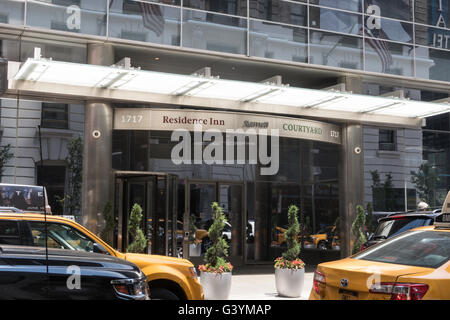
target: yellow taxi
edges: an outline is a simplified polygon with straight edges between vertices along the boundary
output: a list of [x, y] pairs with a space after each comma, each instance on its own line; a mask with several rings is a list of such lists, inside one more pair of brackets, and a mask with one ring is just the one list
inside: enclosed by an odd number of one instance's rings
[[413, 229], [409, 230], [357, 254], [341, 260], [319, 264], [314, 274], [313, 285], [309, 300], [351, 300], [358, 299], [407, 300], [450, 299], [450, 213], [444, 213], [436, 218], [435, 225]]
[[[8, 241], [12, 244], [45, 247], [45, 232], [48, 232], [47, 244], [49, 247], [73, 250], [86, 251], [107, 254], [130, 261], [137, 265], [147, 277], [152, 299], [183, 300], [200, 300], [204, 299], [203, 289], [199, 281], [193, 264], [185, 259], [157, 255], [126, 253], [122, 253], [114, 249], [94, 234], [73, 220], [57, 216], [39, 214], [35, 213], [9, 213], [1, 212], [0, 217], [0, 225], [15, 222], [20, 232], [15, 240], [11, 237], [4, 238], [0, 237], [0, 243]], [[45, 219], [48, 224], [45, 226]]]

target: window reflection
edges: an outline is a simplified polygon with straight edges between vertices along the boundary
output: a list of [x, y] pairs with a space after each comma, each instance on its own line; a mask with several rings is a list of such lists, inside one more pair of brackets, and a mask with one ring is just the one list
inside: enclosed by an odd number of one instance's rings
[[344, 1], [328, 0], [309, 0], [309, 3], [312, 4], [328, 7], [336, 8], [351, 11], [357, 12], [361, 12], [362, 4], [362, 0], [348, 0]]
[[362, 39], [358, 37], [354, 37], [338, 34], [315, 31], [310, 31], [310, 63], [338, 67], [353, 69], [362, 69]]
[[71, 0], [31, 0], [27, 2], [27, 25], [61, 31], [89, 34], [93, 35], [106, 36], [106, 0], [93, 0], [89, 1]]
[[340, 11], [332, 10], [324, 8], [310, 7], [310, 27], [327, 30], [340, 32], [352, 34], [361, 34], [361, 26], [362, 20], [361, 15], [356, 14], [352, 14]]
[[380, 40], [366, 38], [366, 47], [365, 45], [366, 56], [365, 69], [369, 71], [386, 73], [407, 76], [414, 76], [413, 65], [413, 46], [411, 46]]
[[250, 17], [259, 19], [264, 20], [277, 22], [296, 25], [303, 26], [307, 26], [307, 7], [304, 5], [298, 4], [291, 2], [283, 1], [279, 0], [267, 1], [262, 2], [257, 0], [250, 0]]
[[307, 63], [307, 30], [302, 28], [273, 24], [257, 21], [251, 21], [250, 26], [250, 55], [255, 56], [268, 58]]
[[180, 9], [174, 7], [164, 6], [152, 3], [129, 1], [121, 1], [111, 3], [110, 20], [109, 35], [113, 37], [131, 40], [179, 46], [180, 42]]
[[[364, 11], [365, 13], [374, 14], [379, 10], [380, 16], [385, 17], [397, 19], [407, 21], [412, 21], [412, 0], [398, 0], [394, 1], [390, 0], [364, 0], [365, 6]], [[379, 8], [374, 8], [375, 5]]]
[[422, 47], [416, 47], [416, 54], [417, 76], [422, 78], [445, 81], [450, 81], [450, 53], [449, 51], [433, 49]]
[[226, 14], [243, 16], [247, 15], [247, 0], [183, 0], [183, 6], [202, 10], [216, 12]]
[[191, 10], [183, 10], [183, 46], [200, 49], [230, 53], [241, 54], [246, 54], [246, 44], [247, 20], [240, 18]]
[[15, 25], [20, 25], [24, 24], [24, 6], [25, 0], [2, 0], [0, 8], [0, 23], [10, 24]]
[[415, 10], [414, 14], [415, 22], [444, 28], [448, 28], [450, 20], [450, 10], [449, 12], [450, 4], [450, 0], [434, 0], [424, 1], [416, 0]]
[[381, 18], [379, 25], [372, 25], [369, 21], [370, 17], [366, 16], [365, 19], [365, 36], [402, 42], [409, 43], [413, 43], [413, 26], [409, 23], [386, 19]]

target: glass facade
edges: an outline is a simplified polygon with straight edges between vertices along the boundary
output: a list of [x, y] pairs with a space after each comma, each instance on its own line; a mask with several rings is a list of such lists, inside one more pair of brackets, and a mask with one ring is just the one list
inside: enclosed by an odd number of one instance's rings
[[[320, 142], [286, 138], [280, 138], [279, 145], [280, 161], [278, 174], [271, 176], [260, 175], [257, 164], [210, 165], [202, 164], [187, 164], [177, 165], [172, 162], [171, 153], [177, 142], [171, 140], [171, 131], [131, 131], [115, 130], [113, 134], [113, 170], [131, 170], [168, 173], [177, 176], [179, 182], [178, 191], [178, 204], [188, 203], [190, 224], [198, 240], [202, 240], [199, 254], [204, 255], [208, 245], [208, 238], [202, 238], [202, 231], [208, 230], [211, 224], [211, 202], [218, 201], [230, 221], [224, 232], [230, 243], [230, 253], [232, 257], [243, 257], [244, 252], [247, 262], [263, 262], [272, 261], [284, 251], [286, 246], [283, 236], [287, 223], [287, 212], [289, 205], [296, 204], [302, 211], [301, 219], [305, 226], [302, 239], [304, 250], [314, 252], [320, 251], [321, 259], [326, 260], [328, 250], [330, 255], [339, 255], [339, 231], [336, 227], [339, 215], [339, 188], [338, 184], [339, 146]], [[336, 236], [334, 240], [328, 243], [325, 236], [327, 228], [332, 229]], [[183, 222], [185, 206], [179, 204], [177, 217]], [[245, 233], [245, 247], [241, 240]], [[243, 216], [247, 220], [244, 228]]]
[[316, 64], [347, 69], [353, 69], [434, 80], [450, 81], [450, 73], [446, 71], [447, 57], [450, 51], [450, 0], [404, 0], [400, 1], [380, 0], [356, 0], [346, 1], [312, 0], [293, 1], [285, 0], [223, 0], [219, 1], [199, 0], [161, 0], [157, 1], [111, 0], [86, 1], [82, 0], [0, 0], [0, 24], [21, 25], [66, 32], [164, 45], [189, 48], [286, 61]]

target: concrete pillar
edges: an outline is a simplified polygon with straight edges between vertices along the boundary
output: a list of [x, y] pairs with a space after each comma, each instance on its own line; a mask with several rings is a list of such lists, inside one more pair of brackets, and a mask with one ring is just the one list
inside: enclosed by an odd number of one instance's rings
[[364, 173], [363, 140], [363, 126], [360, 124], [347, 124], [342, 127], [342, 144], [340, 157], [339, 180], [340, 218], [341, 257], [343, 258], [350, 255], [353, 241], [353, 236], [351, 232], [351, 226], [355, 217], [357, 205], [364, 205]]
[[[112, 168], [112, 138], [113, 110], [110, 104], [103, 101], [87, 101], [85, 107], [84, 149], [83, 168], [83, 196], [82, 200], [83, 212], [82, 222], [85, 227], [96, 234], [100, 233], [104, 226], [104, 220], [102, 214], [103, 208], [107, 202], [112, 200], [112, 189], [113, 185]], [[114, 62], [114, 55], [112, 46], [103, 44], [88, 44], [88, 63], [98, 65], [112, 65]]]

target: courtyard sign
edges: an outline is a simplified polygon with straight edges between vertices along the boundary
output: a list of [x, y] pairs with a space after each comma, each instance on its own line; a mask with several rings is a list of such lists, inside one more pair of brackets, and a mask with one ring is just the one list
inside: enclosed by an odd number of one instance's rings
[[256, 134], [267, 132], [270, 136], [270, 130], [278, 130], [279, 136], [284, 137], [319, 141], [337, 144], [341, 144], [341, 130], [339, 126], [332, 124], [310, 120], [268, 115], [258, 115], [243, 113], [213, 111], [195, 110], [135, 108], [121, 108], [115, 109], [114, 118], [114, 129], [119, 130], [152, 130], [173, 131], [180, 129], [191, 131], [201, 131], [205, 132], [212, 129], [219, 130], [223, 132], [227, 130], [245, 130], [254, 129]]

